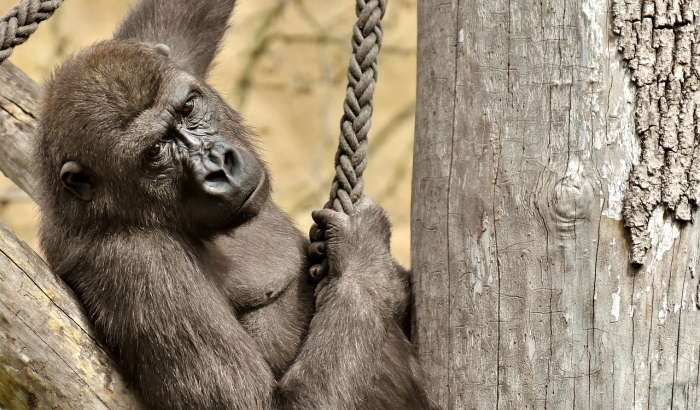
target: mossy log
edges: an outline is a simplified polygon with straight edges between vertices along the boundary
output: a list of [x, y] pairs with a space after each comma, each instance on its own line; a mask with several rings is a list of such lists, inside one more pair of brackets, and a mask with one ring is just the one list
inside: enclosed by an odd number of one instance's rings
[[[50, 269], [43, 260], [4, 225], [0, 222], [0, 409], [143, 409], [138, 394], [121, 376], [114, 361], [100, 344], [85, 314], [70, 289]], [[29, 147], [36, 125], [39, 100], [42, 88], [9, 62], [0, 63], [0, 170], [29, 194], [33, 195], [33, 183], [29, 171]]]

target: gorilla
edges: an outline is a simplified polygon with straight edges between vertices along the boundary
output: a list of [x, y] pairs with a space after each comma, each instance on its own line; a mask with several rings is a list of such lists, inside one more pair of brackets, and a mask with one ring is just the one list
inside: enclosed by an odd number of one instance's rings
[[[390, 256], [390, 224], [384, 211], [365, 197], [352, 217], [329, 210], [315, 211], [310, 243], [270, 199], [270, 174], [257, 153], [252, 134], [239, 115], [204, 81], [233, 11], [234, 0], [143, 0], [134, 6], [111, 39], [97, 44], [66, 60], [47, 83], [33, 156], [41, 211], [40, 242], [49, 264], [75, 292], [102, 338], [151, 409], [434, 409], [421, 369], [406, 334], [410, 301], [409, 274]], [[318, 286], [309, 276], [326, 276]]]

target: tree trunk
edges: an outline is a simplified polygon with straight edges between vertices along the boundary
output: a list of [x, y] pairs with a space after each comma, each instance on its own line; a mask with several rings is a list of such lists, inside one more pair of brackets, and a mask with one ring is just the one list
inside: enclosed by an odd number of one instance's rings
[[[637, 233], [648, 234], [650, 247], [639, 268], [629, 262], [630, 237], [622, 218], [630, 171], [643, 150], [635, 133], [635, 83], [618, 50], [612, 27], [613, 2], [588, 0], [463, 0], [441, 1], [419, 1], [418, 88], [412, 210], [412, 263], [416, 292], [414, 338], [421, 359], [431, 379], [433, 392], [445, 409], [555, 409], [700, 408], [698, 389], [700, 350], [699, 280], [700, 226], [675, 220], [663, 193]], [[621, 4], [657, 7], [654, 28], [667, 29], [657, 14], [678, 6], [678, 2], [624, 0]], [[654, 107], [673, 112], [664, 76], [651, 80], [661, 90]], [[649, 48], [657, 64], [663, 63], [667, 45], [655, 32]], [[662, 166], [668, 167], [674, 151], [659, 141]], [[690, 10], [684, 21], [697, 21], [697, 10]], [[655, 117], [652, 128], [668, 126]], [[671, 65], [683, 63], [671, 53]], [[663, 184], [672, 171], [662, 170]]]
[[[0, 409], [142, 409], [137, 395], [123, 380], [110, 357], [100, 345], [85, 315], [73, 294], [61, 280], [53, 274], [40, 257], [15, 236], [4, 224], [0, 223]], [[31, 195], [33, 184], [28, 172], [29, 144], [36, 122], [40, 87], [7, 61], [0, 65], [0, 170]]]

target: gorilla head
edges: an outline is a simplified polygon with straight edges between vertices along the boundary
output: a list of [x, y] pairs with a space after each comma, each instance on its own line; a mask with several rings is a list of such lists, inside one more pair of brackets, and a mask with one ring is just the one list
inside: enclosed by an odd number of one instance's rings
[[268, 172], [257, 156], [248, 131], [237, 114], [202, 80], [180, 67], [170, 59], [168, 48], [162, 45], [150, 46], [128, 41], [110, 41], [95, 46], [77, 55], [62, 66], [47, 85], [44, 109], [39, 134], [39, 145], [45, 147], [39, 154], [41, 192], [46, 193], [42, 199], [48, 205], [42, 209], [55, 210], [57, 220], [69, 219], [71, 225], [93, 226], [98, 223], [128, 227], [166, 226], [200, 235], [209, 235], [239, 225], [258, 213], [269, 196]]

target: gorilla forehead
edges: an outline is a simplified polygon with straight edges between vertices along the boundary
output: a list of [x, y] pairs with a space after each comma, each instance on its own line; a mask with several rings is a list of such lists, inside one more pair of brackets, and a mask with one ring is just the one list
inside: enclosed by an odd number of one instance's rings
[[159, 54], [151, 47], [129, 42], [107, 41], [80, 53], [63, 64], [48, 83], [46, 90], [46, 100], [48, 106], [65, 108], [64, 116], [54, 117], [65, 124], [54, 124], [61, 128], [81, 127], [73, 131], [81, 134], [85, 132], [104, 135], [111, 128], [115, 131], [124, 130], [132, 119], [141, 112], [153, 106], [160, 93], [164, 81], [174, 69], [165, 57]]

